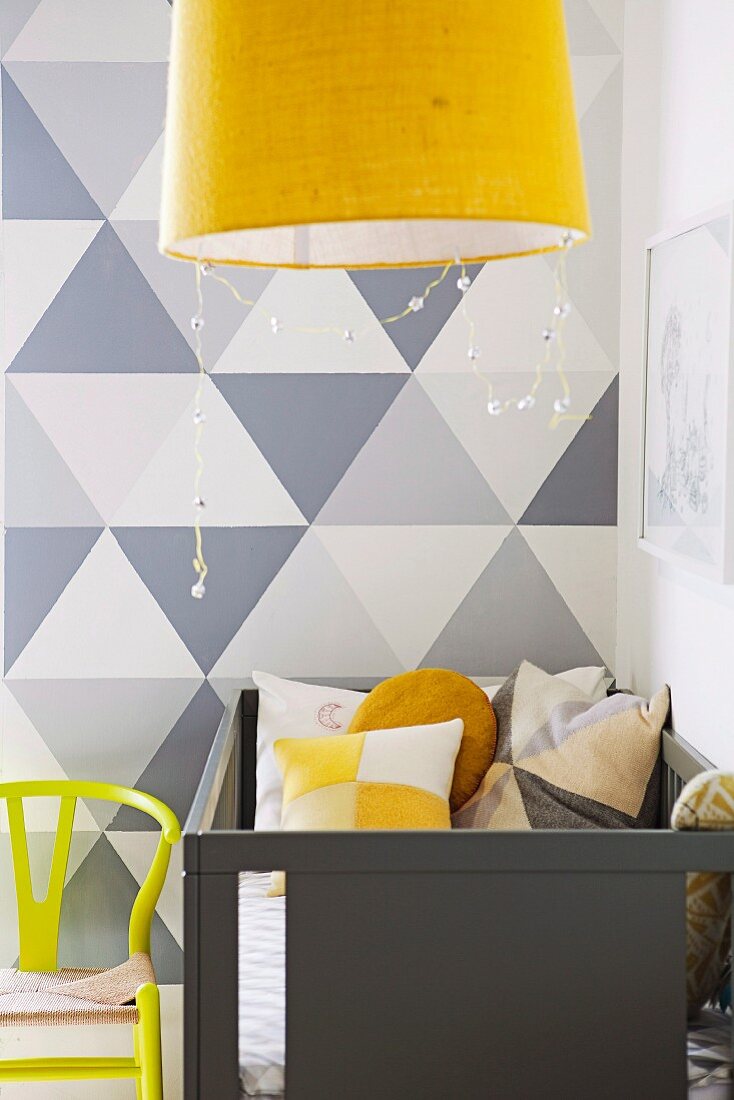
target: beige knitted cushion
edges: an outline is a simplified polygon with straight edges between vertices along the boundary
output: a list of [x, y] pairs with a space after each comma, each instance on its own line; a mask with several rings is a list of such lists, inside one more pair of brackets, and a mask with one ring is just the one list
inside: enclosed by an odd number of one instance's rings
[[134, 1002], [136, 990], [143, 984], [156, 981], [149, 955], [137, 953], [120, 966], [106, 970], [71, 968], [48, 972], [20, 971], [13, 969], [0, 969], [0, 1026], [56, 1026], [106, 1024], [137, 1024], [139, 1013]]

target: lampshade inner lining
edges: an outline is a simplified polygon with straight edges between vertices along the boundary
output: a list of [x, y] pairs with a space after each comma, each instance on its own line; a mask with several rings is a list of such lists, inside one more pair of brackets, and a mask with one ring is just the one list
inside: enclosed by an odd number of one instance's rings
[[[467, 261], [519, 255], [557, 248], [567, 227], [534, 222], [473, 220], [418, 219], [321, 223], [301, 226], [285, 226], [214, 233], [172, 242], [164, 251], [181, 258], [245, 265], [352, 268], [408, 265], [417, 266], [449, 262], [458, 256]], [[575, 240], [584, 239], [585, 233], [568, 228]]]

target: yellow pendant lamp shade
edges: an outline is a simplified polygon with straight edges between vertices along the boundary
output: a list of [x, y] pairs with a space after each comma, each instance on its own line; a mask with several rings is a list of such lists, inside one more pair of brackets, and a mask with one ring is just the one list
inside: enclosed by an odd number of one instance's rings
[[589, 221], [561, 0], [258, 0], [175, 0], [159, 246], [168, 255], [184, 259], [248, 265], [349, 268], [447, 263], [458, 255], [468, 262], [555, 249], [565, 230], [577, 241], [589, 235]]

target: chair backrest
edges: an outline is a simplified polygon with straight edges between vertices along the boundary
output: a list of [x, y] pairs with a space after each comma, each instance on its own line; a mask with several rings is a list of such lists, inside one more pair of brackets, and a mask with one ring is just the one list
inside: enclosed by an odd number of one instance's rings
[[[108, 801], [138, 809], [155, 819], [161, 827], [161, 836], [149, 871], [136, 897], [129, 919], [129, 953], [141, 952], [150, 953], [150, 935], [154, 910], [166, 877], [172, 845], [178, 842], [182, 833], [176, 816], [167, 806], [154, 797], [133, 789], [111, 784], [81, 781], [60, 780], [0, 783], [0, 799], [6, 799], [10, 834], [18, 915], [19, 970], [54, 971], [58, 966], [57, 960], [60, 914], [77, 798]], [[59, 797], [60, 807], [46, 897], [37, 901], [33, 893], [23, 806], [23, 799], [34, 797]]]

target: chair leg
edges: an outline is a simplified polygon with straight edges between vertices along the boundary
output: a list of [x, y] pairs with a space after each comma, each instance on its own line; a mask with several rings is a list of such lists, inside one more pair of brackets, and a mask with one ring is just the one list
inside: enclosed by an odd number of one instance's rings
[[141, 1067], [141, 1075], [138, 1092], [139, 1100], [163, 1100], [159, 990], [154, 983], [146, 983], [137, 992], [136, 1001], [139, 1013], [139, 1022], [135, 1029], [135, 1044], [136, 1056]]
[[[134, 1058], [137, 1065], [140, 1065], [140, 1048], [139, 1029], [140, 1025], [136, 1024], [133, 1028]], [[135, 1082], [136, 1094], [136, 1100], [142, 1100], [142, 1082], [140, 1078], [136, 1078]]]

